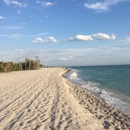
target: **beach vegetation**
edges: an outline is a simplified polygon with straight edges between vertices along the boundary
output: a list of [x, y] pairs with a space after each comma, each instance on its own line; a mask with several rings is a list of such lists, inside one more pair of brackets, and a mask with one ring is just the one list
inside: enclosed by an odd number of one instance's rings
[[3, 61], [0, 65], [0, 68], [2, 68], [4, 72], [7, 72], [8, 67], [9, 69], [10, 64], [7, 62], [3, 63]]
[[22, 65], [23, 70], [38, 70], [40, 67], [40, 61], [37, 57], [36, 60], [32, 60], [32, 59], [25, 58], [25, 60]]
[[24, 62], [20, 62], [16, 63], [12, 62], [0, 62], [0, 72], [8, 72], [15, 71], [30, 70], [37, 70], [41, 67], [40, 60], [39, 61], [38, 57], [36, 57], [36, 60], [28, 59], [30, 58], [25, 58]]

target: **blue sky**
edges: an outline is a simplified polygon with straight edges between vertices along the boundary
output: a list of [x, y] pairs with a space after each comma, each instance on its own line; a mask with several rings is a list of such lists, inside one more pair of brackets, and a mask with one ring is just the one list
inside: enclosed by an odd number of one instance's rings
[[101, 65], [130, 64], [130, 0], [65, 0], [56, 0], [58, 1], [46, 0], [1, 0], [0, 3], [0, 61], [11, 61], [16, 62], [15, 58], [19, 59], [19, 61], [23, 61], [25, 57], [33, 59], [38, 56], [43, 65], [47, 59], [49, 65], [61, 66], [84, 65]]

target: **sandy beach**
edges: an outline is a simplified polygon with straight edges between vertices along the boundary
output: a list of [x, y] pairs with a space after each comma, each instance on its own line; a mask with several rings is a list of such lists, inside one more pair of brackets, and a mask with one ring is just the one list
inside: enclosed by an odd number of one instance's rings
[[60, 76], [68, 70], [61, 68], [42, 68], [44, 69], [29, 71], [20, 71], [8, 73], [1, 73], [0, 76], [0, 130], [102, 130], [106, 129], [111, 130], [130, 130], [130, 117], [122, 112], [117, 110], [108, 104], [104, 102], [99, 98], [95, 96], [64, 78]]

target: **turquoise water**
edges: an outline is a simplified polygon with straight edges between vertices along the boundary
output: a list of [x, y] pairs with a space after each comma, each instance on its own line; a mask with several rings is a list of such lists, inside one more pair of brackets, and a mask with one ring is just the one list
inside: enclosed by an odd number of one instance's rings
[[83, 88], [91, 90], [98, 93], [102, 99], [103, 98], [107, 103], [109, 103], [118, 109], [123, 111], [128, 114], [130, 114], [130, 65], [117, 65], [113, 66], [91, 66], [73, 67], [69, 67], [73, 70], [67, 74], [67, 77], [72, 81], [78, 82], [81, 83]]
[[96, 66], [98, 67], [92, 66], [94, 67], [73, 67], [78, 70], [78, 77], [79, 77], [85, 81], [92, 81], [98, 83], [102, 84], [100, 86], [100, 87], [108, 89], [112, 91], [114, 91], [130, 97], [130, 66]]

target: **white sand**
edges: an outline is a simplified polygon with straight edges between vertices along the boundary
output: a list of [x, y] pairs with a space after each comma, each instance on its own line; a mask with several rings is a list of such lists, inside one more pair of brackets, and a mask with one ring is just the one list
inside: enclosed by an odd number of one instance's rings
[[[100, 130], [107, 129], [116, 130], [124, 128], [129, 130], [130, 126], [129, 119], [130, 119], [127, 115], [125, 118], [122, 113], [105, 104], [99, 99], [88, 93], [82, 89], [76, 86], [60, 76], [63, 72], [63, 68], [43, 68], [45, 69], [30, 71], [21, 71], [17, 72], [5, 73], [0, 74], [0, 130]], [[117, 115], [112, 114], [115, 112], [117, 112]], [[122, 118], [117, 120], [115, 117]], [[110, 109], [105, 108], [111, 108]], [[119, 115], [121, 116], [116, 116]]]

